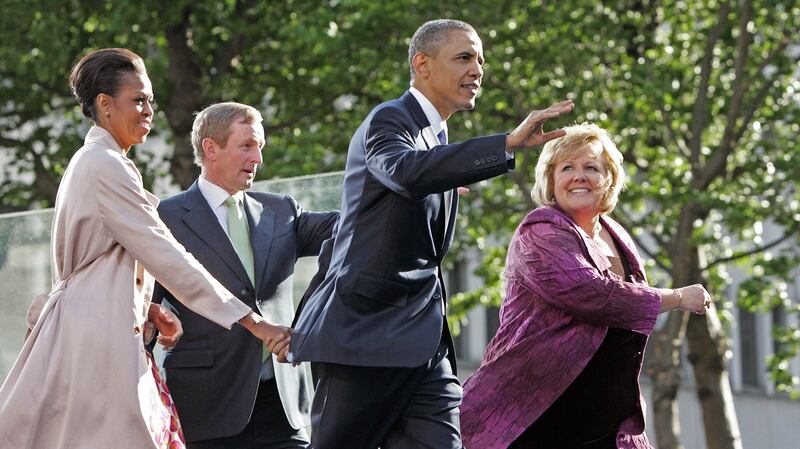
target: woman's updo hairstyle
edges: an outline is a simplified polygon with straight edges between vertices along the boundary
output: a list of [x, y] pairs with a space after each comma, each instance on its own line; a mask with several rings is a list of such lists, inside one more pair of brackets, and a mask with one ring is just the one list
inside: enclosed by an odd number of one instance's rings
[[94, 51], [84, 56], [73, 68], [69, 78], [69, 84], [84, 116], [97, 122], [98, 116], [95, 105], [95, 98], [102, 93], [114, 97], [124, 80], [125, 73], [140, 74], [145, 74], [146, 70], [142, 59], [136, 54], [129, 50], [122, 48], [108, 48]]

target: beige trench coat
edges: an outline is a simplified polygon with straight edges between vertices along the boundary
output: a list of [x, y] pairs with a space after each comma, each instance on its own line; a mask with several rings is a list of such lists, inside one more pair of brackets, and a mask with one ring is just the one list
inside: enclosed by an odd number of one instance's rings
[[0, 446], [4, 449], [81, 449], [120, 448], [147, 449], [156, 447], [151, 434], [151, 426], [166, 414], [146, 357], [141, 333], [150, 303], [154, 277], [188, 307], [228, 329], [251, 310], [223, 287], [178, 243], [158, 217], [156, 197], [144, 190], [139, 172], [107, 131], [99, 127], [92, 127], [85, 139], [85, 144], [73, 157], [61, 182], [56, 202], [52, 240], [52, 259], [54, 287], [39, 313], [32, 313], [32, 332], [0, 390]]

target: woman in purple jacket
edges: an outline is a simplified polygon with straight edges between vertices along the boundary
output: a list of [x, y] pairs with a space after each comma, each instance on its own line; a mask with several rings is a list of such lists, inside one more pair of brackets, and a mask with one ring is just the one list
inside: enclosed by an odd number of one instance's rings
[[644, 432], [644, 405], [638, 381], [644, 347], [660, 312], [679, 310], [703, 314], [712, 302], [706, 290], [699, 284], [675, 289], [660, 289], [647, 286], [643, 264], [627, 231], [606, 215], [614, 209], [625, 180], [621, 154], [605, 130], [590, 123], [565, 128], [566, 136], [547, 142], [537, 163], [532, 197], [542, 206], [528, 214], [517, 229], [509, 246], [506, 270], [506, 296], [500, 312], [501, 327], [488, 346], [481, 366], [465, 383], [462, 410], [462, 430], [465, 446], [470, 449], [536, 448], [557, 449], [576, 448], [651, 448]]

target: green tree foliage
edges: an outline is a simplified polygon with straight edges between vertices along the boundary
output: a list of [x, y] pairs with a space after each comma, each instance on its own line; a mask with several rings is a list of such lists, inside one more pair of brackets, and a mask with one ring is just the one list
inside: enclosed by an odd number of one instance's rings
[[[193, 112], [215, 101], [234, 100], [256, 105], [265, 115], [269, 137], [261, 177], [279, 177], [341, 169], [351, 133], [373, 105], [401, 94], [408, 87], [407, 40], [421, 22], [438, 17], [458, 17], [473, 23], [483, 38], [486, 60], [483, 88], [475, 111], [456, 114], [450, 121], [451, 141], [512, 129], [530, 109], [573, 97], [577, 106], [573, 115], [547, 127], [558, 127], [570, 122], [593, 121], [609, 130], [625, 156], [631, 181], [614, 216], [631, 230], [648, 259], [651, 281], [662, 286], [703, 282], [720, 301], [712, 319], [672, 314], [650, 349], [658, 384], [667, 386], [656, 396], [672, 402], [681, 375], [675, 364], [678, 343], [688, 334], [697, 385], [709, 388], [717, 403], [729, 401], [719, 379], [723, 378], [730, 326], [719, 327], [717, 316], [730, 325], [734, 305], [750, 310], [784, 309], [785, 314], [795, 314], [789, 294], [800, 216], [798, 125], [800, 34], [800, 8], [795, 0], [710, 1], [658, 0], [469, 1], [459, 2], [338, 0], [265, 2], [252, 0], [145, 2], [52, 0], [31, 2], [4, 0], [0, 26], [0, 154], [4, 159], [0, 188], [0, 207], [7, 210], [52, 204], [58, 180], [86, 125], [70, 97], [66, 79], [71, 65], [91, 48], [126, 46], [144, 56], [158, 101], [156, 128], [171, 144], [170, 176], [183, 187], [195, 177], [187, 139]], [[472, 306], [500, 304], [505, 247], [516, 225], [534, 205], [528, 196], [537, 152], [518, 154], [516, 172], [475, 186], [463, 202], [458, 246], [478, 246], [484, 259], [479, 272], [487, 286], [452, 298], [451, 324], [458, 325]], [[795, 330], [777, 328], [775, 338], [780, 344], [769, 363], [780, 388], [796, 392], [798, 380], [786, 371], [786, 360], [796, 356], [800, 337]], [[736, 427], [706, 420], [709, 448], [735, 447]], [[148, 182], [163, 175], [144, 153], [136, 156]], [[748, 279], [739, 286], [738, 304], [722, 300], [738, 275]], [[670, 426], [658, 429], [660, 448], [677, 447], [677, 441], [662, 438]]]
[[[3, 210], [52, 205], [59, 178], [72, 152], [79, 147], [86, 124], [71, 97], [67, 83], [70, 67], [91, 49], [124, 45], [144, 57], [158, 102], [155, 132], [167, 138], [172, 147], [169, 173], [179, 185], [186, 187], [197, 173], [192, 164], [188, 137], [194, 112], [215, 101], [238, 101], [255, 105], [265, 113], [269, 138], [262, 177], [288, 176], [341, 169], [349, 138], [359, 120], [377, 103], [402, 92], [409, 85], [405, 57], [408, 37], [424, 14], [408, 14], [408, 7], [419, 8], [415, 3], [336, 2], [186, 1], [163, 2], [75, 1], [68, 0], [36, 2], [5, 0], [0, 18], [2, 42], [0, 49], [0, 99], [0, 145], [6, 158], [0, 193]], [[140, 167], [148, 180], [167, 175], [148, 165], [147, 155], [138, 154]]]

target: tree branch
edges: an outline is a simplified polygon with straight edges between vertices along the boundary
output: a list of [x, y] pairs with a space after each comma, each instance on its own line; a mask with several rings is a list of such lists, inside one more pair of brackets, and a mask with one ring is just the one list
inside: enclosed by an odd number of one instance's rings
[[748, 0], [742, 0], [742, 10], [739, 22], [739, 35], [737, 41], [737, 50], [734, 65], [734, 77], [733, 91], [727, 113], [725, 129], [720, 144], [701, 170], [698, 166], [695, 178], [697, 184], [705, 187], [715, 178], [723, 173], [726, 167], [728, 157], [735, 147], [734, 132], [744, 96], [747, 90], [745, 75], [746, 65], [753, 36], [747, 29], [748, 24], [751, 20], [753, 15], [752, 6]]
[[33, 166], [36, 181], [32, 184], [37, 193], [36, 197], [46, 199], [49, 203], [54, 205], [59, 184], [59, 180], [49, 168], [45, 166], [44, 160], [45, 155], [31, 148], [30, 152], [33, 157]]
[[691, 152], [686, 145], [685, 141], [676, 134], [672, 124], [671, 116], [664, 106], [663, 102], [658, 102], [657, 108], [661, 114], [665, 129], [666, 129], [670, 139], [676, 146], [682, 155], [688, 159], [691, 159]]
[[749, 104], [742, 118], [741, 123], [732, 141], [733, 143], [728, 151], [724, 153], [724, 158], [722, 158], [722, 152], [715, 153], [714, 157], [710, 160], [703, 171], [703, 176], [697, 178], [695, 185], [697, 190], [703, 190], [707, 188], [714, 179], [724, 171], [727, 163], [727, 158], [734, 147], [736, 142], [739, 142], [746, 131], [756, 111], [764, 102], [771, 88], [775, 87], [777, 78], [766, 82], [756, 94], [753, 100]]
[[[224, 75], [230, 72], [231, 68], [231, 62], [236, 56], [240, 55], [245, 46], [245, 36], [239, 27], [239, 31], [232, 36], [228, 41], [225, 46], [221, 47], [214, 56], [213, 62], [213, 66], [217, 71], [217, 75]], [[234, 11], [233, 17], [244, 19], [248, 25], [257, 25], [256, 18], [254, 15], [248, 15], [247, 11], [257, 5], [257, 0], [247, 0], [245, 1], [237, 1]]]
[[[621, 224], [626, 229], [630, 230], [629, 234], [637, 246], [662, 269], [667, 272], [671, 272], [671, 268], [664, 264], [657, 256], [654, 251], [648, 248], [639, 237], [633, 233], [633, 227], [641, 227], [640, 223], [633, 222], [628, 220], [622, 216], [615, 213], [613, 218]], [[657, 243], [663, 250], [669, 246], [661, 238], [661, 237], [654, 233], [648, 233]]]
[[714, 55], [714, 48], [728, 22], [728, 17], [731, 7], [729, 1], [724, 1], [720, 6], [716, 25], [712, 28], [707, 40], [701, 65], [701, 77], [693, 110], [689, 146], [691, 152], [690, 161], [693, 168], [699, 167], [700, 159], [700, 153], [702, 141], [702, 133], [708, 121], [709, 111], [709, 100], [708, 93]]
[[[735, 137], [734, 142], [738, 142], [741, 138], [751, 122], [756, 110], [765, 103], [764, 102], [770, 89], [774, 87], [778, 78], [777, 76], [771, 80], [766, 82], [756, 94], [746, 110], [739, 128]], [[792, 66], [796, 64], [800, 61], [800, 55], [792, 59]]]
[[767, 66], [772, 64], [777, 57], [786, 49], [791, 41], [788, 35], [784, 35], [784, 37], [781, 41], [779, 45], [774, 49], [772, 53], [765, 58], [759, 66], [754, 73], [751, 74], [750, 80], [749, 84], [754, 82], [757, 79], [761, 78], [762, 74], [764, 70]]
[[22, 144], [22, 141], [5, 137], [4, 136], [0, 136], [0, 146], [5, 147], [14, 147], [18, 146]]
[[528, 167], [532, 158], [529, 151], [517, 152], [516, 157], [517, 167], [510, 173], [510, 177], [518, 187], [522, 193], [528, 208], [528, 210], [533, 210], [536, 206], [530, 194], [531, 189], [526, 180], [528, 172], [529, 172]]
[[[307, 108], [307, 109], [287, 119], [280, 122], [275, 123], [269, 127], [273, 130], [281, 129], [283, 128], [292, 127], [299, 121], [303, 119], [311, 116], [319, 112], [327, 112], [326, 110], [314, 108]], [[330, 105], [334, 103], [331, 101], [323, 103]]]
[[714, 260], [701, 269], [702, 272], [713, 267], [714, 266], [730, 262], [756, 254], [767, 250], [779, 244], [796, 235], [796, 231], [791, 231], [786, 233], [782, 236], [764, 245], [755, 247], [749, 250], [738, 252], [731, 256]]
[[[621, 151], [623, 155], [624, 161], [633, 165], [637, 168], [637, 170], [641, 172], [645, 172], [646, 168], [640, 165], [637, 160], [631, 148], [633, 148], [633, 145], [630, 145], [629, 148], [624, 151]], [[632, 136], [631, 140], [634, 140]]]

